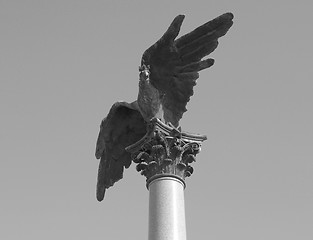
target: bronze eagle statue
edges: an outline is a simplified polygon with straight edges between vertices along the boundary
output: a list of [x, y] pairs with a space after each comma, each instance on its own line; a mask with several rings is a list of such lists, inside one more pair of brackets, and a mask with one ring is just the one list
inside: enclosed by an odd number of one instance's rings
[[154, 118], [158, 118], [165, 123], [178, 128], [179, 121], [182, 117], [183, 113], [187, 111], [186, 105], [193, 93], [193, 89], [199, 76], [199, 71], [210, 67], [214, 64], [214, 60], [210, 58], [203, 59], [215, 50], [218, 45], [218, 38], [226, 34], [233, 23], [233, 13], [226, 13], [204, 24], [187, 34], [177, 39], [182, 23], [184, 19], [184, 15], [179, 15], [174, 19], [165, 33], [158, 41], [144, 52], [141, 62], [139, 78], [139, 90], [137, 100], [131, 103], [123, 102], [116, 102], [111, 108], [106, 118], [102, 120], [96, 146], [96, 158], [100, 160], [98, 172], [97, 187], [97, 192], [96, 194], [98, 201], [102, 201], [106, 190], [123, 177], [123, 170], [131, 165], [131, 158], [130, 153], [126, 152], [125, 148], [141, 139], [147, 133], [147, 125], [150, 120]]

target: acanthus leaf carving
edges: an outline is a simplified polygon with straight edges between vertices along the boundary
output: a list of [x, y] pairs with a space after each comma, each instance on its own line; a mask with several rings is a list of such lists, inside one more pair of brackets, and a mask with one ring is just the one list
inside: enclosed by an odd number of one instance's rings
[[132, 156], [132, 161], [137, 164], [136, 170], [146, 177], [148, 183], [150, 179], [156, 176], [169, 175], [174, 176], [183, 181], [192, 174], [194, 170], [190, 165], [192, 163], [196, 161], [196, 156], [200, 151], [202, 142], [206, 140], [206, 136], [187, 133], [183, 132], [179, 129], [166, 125], [158, 119], [152, 119], [149, 126], [147, 134], [140, 140], [136, 143], [126, 148], [126, 150], [130, 152]]

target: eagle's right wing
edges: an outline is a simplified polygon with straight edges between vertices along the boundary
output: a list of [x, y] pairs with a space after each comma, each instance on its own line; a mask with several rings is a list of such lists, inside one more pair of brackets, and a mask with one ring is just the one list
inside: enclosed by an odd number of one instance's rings
[[98, 201], [102, 201], [105, 194], [105, 190], [123, 177], [123, 170], [131, 165], [131, 158], [130, 153], [126, 152], [125, 148], [141, 139], [146, 134], [146, 124], [138, 109], [136, 101], [130, 104], [126, 102], [116, 102], [111, 108], [107, 117], [102, 120], [96, 146], [96, 158], [100, 159], [97, 184], [97, 197]]
[[178, 123], [186, 109], [186, 105], [193, 93], [193, 88], [196, 84], [196, 80], [199, 76], [199, 71], [207, 68], [213, 65], [214, 60], [210, 58], [202, 60], [215, 50], [218, 44], [218, 39], [227, 33], [233, 22], [233, 13], [226, 13], [204, 24], [187, 34], [177, 39], [176, 39], [185, 16], [179, 14], [173, 21], [162, 37], [153, 45], [145, 51], [142, 57], [142, 64], [149, 68], [151, 84], [164, 96], [163, 102], [165, 122], [171, 122], [174, 126], [178, 126]]

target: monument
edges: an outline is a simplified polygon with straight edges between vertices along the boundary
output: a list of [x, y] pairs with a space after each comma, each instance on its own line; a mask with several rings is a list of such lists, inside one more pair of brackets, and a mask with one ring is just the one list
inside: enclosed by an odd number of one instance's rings
[[182, 240], [186, 238], [184, 195], [185, 179], [193, 173], [192, 164], [200, 150], [201, 144], [207, 137], [203, 135], [187, 133], [181, 130], [178, 122], [186, 111], [186, 106], [193, 94], [193, 88], [201, 70], [211, 67], [214, 63], [213, 58], [203, 59], [216, 49], [220, 37], [226, 34], [233, 23], [233, 14], [225, 13], [177, 39], [184, 17], [183, 15], [178, 15], [161, 38], [153, 45], [144, 52], [139, 69], [139, 90], [137, 100], [131, 103], [123, 102], [116, 102], [111, 108], [106, 118], [102, 120], [96, 148], [96, 158], [100, 160], [97, 185], [97, 198], [99, 202], [103, 200], [106, 190], [123, 177], [124, 168], [128, 168], [132, 161], [137, 164], [136, 169], [146, 177], [146, 185], [149, 191], [149, 240]]

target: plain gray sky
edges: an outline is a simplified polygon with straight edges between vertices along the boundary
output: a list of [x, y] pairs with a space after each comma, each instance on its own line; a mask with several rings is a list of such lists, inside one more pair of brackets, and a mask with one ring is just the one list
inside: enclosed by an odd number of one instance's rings
[[124, 179], [108, 191], [104, 202], [96, 202], [95, 189], [98, 162], [93, 156], [100, 122], [116, 100], [132, 101], [137, 97], [138, 69], [142, 53], [162, 35], [176, 14], [186, 14], [181, 35], [225, 12], [231, 11], [235, 15], [234, 26], [221, 40], [218, 49], [211, 55], [216, 61], [213, 67], [201, 73], [187, 112], [181, 122], [182, 130], [208, 135], [194, 166], [195, 172], [187, 181], [185, 193], [186, 203], [187, 233], [189, 239], [235, 240], [278, 240], [313, 240], [313, 126], [312, 93], [313, 57], [312, 2], [308, 1], [239, 0], [235, 1], [138, 1], [79, 0], [34, 1], [0, 0], [0, 169], [0, 238], [5, 240], [18, 239], [147, 239], [148, 221], [148, 192], [145, 188], [145, 179], [132, 167], [125, 172]]

